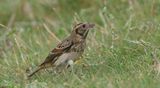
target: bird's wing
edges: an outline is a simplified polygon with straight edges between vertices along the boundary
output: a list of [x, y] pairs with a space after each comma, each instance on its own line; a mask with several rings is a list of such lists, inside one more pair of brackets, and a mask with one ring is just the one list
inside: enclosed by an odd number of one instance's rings
[[50, 62], [54, 63], [57, 59], [56, 57], [60, 56], [61, 54], [69, 50], [73, 44], [73, 42], [67, 38], [68, 39], [63, 40], [62, 42], [57, 45], [57, 47], [52, 50], [46, 58], [45, 61], [39, 66], [42, 66], [48, 63], [52, 63]]

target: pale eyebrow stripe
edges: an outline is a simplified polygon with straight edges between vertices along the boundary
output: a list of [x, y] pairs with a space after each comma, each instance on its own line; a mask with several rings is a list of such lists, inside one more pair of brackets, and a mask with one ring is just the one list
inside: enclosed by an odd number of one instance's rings
[[74, 28], [74, 29], [78, 27], [80, 27], [78, 26], [84, 23], [79, 23], [75, 25]]

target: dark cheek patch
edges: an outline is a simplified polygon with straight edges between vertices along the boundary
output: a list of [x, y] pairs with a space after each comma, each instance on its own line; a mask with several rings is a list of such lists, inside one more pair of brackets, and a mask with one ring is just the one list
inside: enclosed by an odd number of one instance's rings
[[76, 34], [78, 34], [78, 29], [75, 30]]
[[80, 29], [76, 29], [75, 31], [77, 35], [78, 34], [81, 36], [83, 36], [83, 33], [79, 32]]

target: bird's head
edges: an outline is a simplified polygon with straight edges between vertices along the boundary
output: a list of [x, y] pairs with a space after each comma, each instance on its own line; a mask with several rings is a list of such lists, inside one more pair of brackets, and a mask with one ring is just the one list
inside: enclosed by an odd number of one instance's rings
[[76, 34], [76, 35], [80, 36], [80, 37], [85, 39], [87, 37], [89, 30], [95, 26], [95, 24], [85, 23], [78, 23], [80, 24], [76, 24], [73, 28], [73, 30], [72, 34]]

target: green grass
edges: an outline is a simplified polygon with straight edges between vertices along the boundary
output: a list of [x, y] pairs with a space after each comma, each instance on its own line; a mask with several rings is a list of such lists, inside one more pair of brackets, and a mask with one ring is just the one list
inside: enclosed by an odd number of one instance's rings
[[[10, 3], [10, 0], [1, 0], [0, 3], [0, 72], [0, 87], [13, 88], [29, 88], [33, 87], [38, 88], [160, 88], [160, 76], [152, 71], [152, 66], [151, 53], [157, 48], [157, 56], [160, 56], [159, 43], [160, 45], [160, 11], [160, 0], [94, 0], [90, 1], [84, 0], [20, 0], [14, 0], [14, 3]], [[71, 30], [73, 25], [76, 21], [83, 22], [88, 22], [95, 23], [96, 27], [89, 34], [87, 41], [87, 48], [85, 51], [84, 57], [81, 63], [74, 66], [75, 73], [67, 72], [64, 74], [56, 74], [52, 71], [46, 72], [47, 71], [42, 71], [38, 73], [30, 79], [27, 79], [26, 75], [26, 69], [35, 67], [45, 59], [51, 49], [55, 47], [58, 42], [56, 38], [61, 40], [68, 36]], [[89, 64], [89, 67], [83, 67], [82, 63]], [[54, 34], [56, 37], [55, 39]]]

